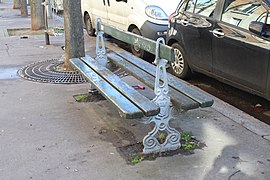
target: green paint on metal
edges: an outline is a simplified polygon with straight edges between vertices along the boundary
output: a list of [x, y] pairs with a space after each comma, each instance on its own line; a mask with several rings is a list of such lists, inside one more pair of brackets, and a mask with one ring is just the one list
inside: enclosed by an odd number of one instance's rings
[[[156, 52], [156, 41], [143, 37], [127, 31], [121, 30], [119, 29], [108, 25], [102, 24], [101, 26], [101, 30], [105, 32], [104, 33], [109, 35], [117, 39], [126, 43], [134, 45], [144, 50], [153, 54], [157, 53]], [[161, 44], [160, 49], [160, 58], [162, 58], [167, 60], [170, 62], [174, 62], [175, 57], [173, 48], [163, 44]]]

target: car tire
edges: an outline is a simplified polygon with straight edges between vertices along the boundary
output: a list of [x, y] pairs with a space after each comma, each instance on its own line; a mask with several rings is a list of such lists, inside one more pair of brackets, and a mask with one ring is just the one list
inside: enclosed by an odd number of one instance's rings
[[187, 58], [183, 49], [180, 44], [176, 43], [175, 43], [170, 46], [173, 48], [174, 48], [175, 56], [175, 60], [174, 62], [170, 64], [170, 68], [169, 71], [174, 75], [182, 79], [188, 79], [191, 75], [192, 73], [187, 61]]
[[[138, 57], [143, 58], [144, 58], [145, 52], [145, 51], [133, 45], [130, 46], [130, 47], [132, 54], [133, 54]], [[141, 36], [141, 33], [139, 29], [135, 27], [136, 28], [134, 28], [130, 31], [133, 33]]]
[[91, 19], [89, 14], [87, 14], [89, 13], [85, 14], [84, 19], [84, 21], [87, 33], [89, 36], [94, 36], [95, 34], [95, 29], [93, 28]]

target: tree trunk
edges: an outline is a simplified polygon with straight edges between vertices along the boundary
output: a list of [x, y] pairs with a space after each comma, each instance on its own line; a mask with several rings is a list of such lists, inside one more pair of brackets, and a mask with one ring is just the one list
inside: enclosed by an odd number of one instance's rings
[[64, 20], [65, 40], [65, 68], [70, 70], [71, 68], [69, 61], [69, 59], [74, 58], [76, 58], [85, 56], [84, 38], [83, 27], [81, 9], [81, 1], [71, 0], [65, 0], [63, 1], [64, 13]]
[[21, 16], [24, 17], [28, 17], [27, 1], [28, 0], [20, 0], [21, 6]]
[[13, 9], [19, 9], [20, 7], [20, 0], [13, 0]]
[[31, 30], [35, 31], [38, 30], [44, 29], [45, 24], [43, 10], [42, 0], [31, 0]]

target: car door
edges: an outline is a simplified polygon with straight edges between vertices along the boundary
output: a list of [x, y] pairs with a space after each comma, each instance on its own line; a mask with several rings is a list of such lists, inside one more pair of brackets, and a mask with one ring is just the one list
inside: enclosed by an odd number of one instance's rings
[[[129, 8], [129, 4], [130, 4], [132, 0], [107, 0], [107, 9], [108, 15], [107, 13], [108, 18], [108, 22], [109, 24], [122, 29], [126, 29], [127, 25], [128, 12], [132, 10], [130, 9]], [[137, 3], [139, 3], [138, 1]]]
[[182, 34], [182, 40], [180, 40], [185, 50], [188, 57], [190, 66], [192, 66], [193, 69], [210, 72], [212, 71], [212, 54], [211, 50], [212, 46], [212, 38], [213, 34], [209, 33], [212, 29], [213, 24], [215, 21], [213, 18], [214, 9], [216, 4], [216, 0], [191, 0], [186, 2], [188, 3], [183, 5], [185, 10], [180, 10], [180, 14], [176, 18], [177, 23], [175, 29], [181, 32], [178, 34]]
[[268, 40], [260, 36], [254, 34], [249, 31], [249, 24], [253, 21], [258, 21], [262, 14], [266, 13], [266, 9], [260, 3], [253, 0], [249, 0], [245, 1], [241, 0], [223, 0], [223, 9], [220, 15], [221, 18], [217, 25], [213, 31], [214, 38], [213, 39], [213, 70], [216, 75], [223, 78], [223, 80], [228, 81], [240, 88], [251, 91], [249, 92], [255, 91], [260, 94], [265, 93], [266, 89], [267, 76], [269, 61], [269, 53], [270, 45]]
[[107, 2], [108, 4], [107, 0], [93, 0], [95, 1], [90, 1], [90, 5], [89, 9], [90, 8], [92, 13], [93, 19], [100, 18], [103, 23], [107, 23], [108, 22], [107, 19], [108, 18], [107, 11]]

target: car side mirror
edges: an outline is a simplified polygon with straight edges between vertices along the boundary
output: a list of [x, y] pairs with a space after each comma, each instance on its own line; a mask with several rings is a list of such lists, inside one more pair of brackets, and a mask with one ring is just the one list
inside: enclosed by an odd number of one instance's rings
[[120, 1], [125, 2], [127, 3], [127, 0], [116, 0], [118, 2], [122, 2]]
[[255, 34], [260, 36], [269, 37], [270, 33], [270, 25], [268, 25], [264, 23], [260, 22], [252, 21], [249, 25], [249, 31], [253, 32]]

